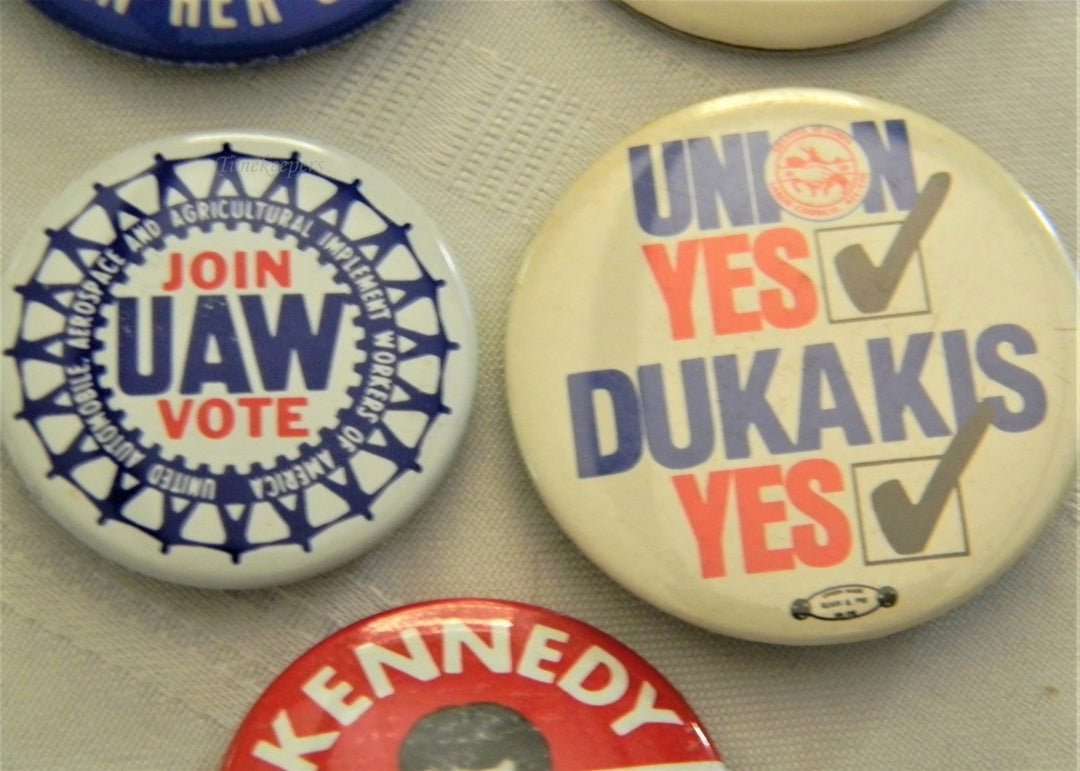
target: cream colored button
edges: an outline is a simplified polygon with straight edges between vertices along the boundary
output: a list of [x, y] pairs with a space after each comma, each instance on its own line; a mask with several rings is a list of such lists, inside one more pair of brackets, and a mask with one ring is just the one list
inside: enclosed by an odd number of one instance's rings
[[876, 36], [905, 25], [941, 6], [947, 0], [623, 0], [631, 7], [675, 29], [697, 36], [735, 45], [767, 49], [806, 49], [844, 44]]
[[601, 157], [562, 198], [529, 248], [510, 311], [506, 358], [509, 403], [519, 446], [540, 493], [565, 532], [611, 577], [653, 604], [710, 630], [751, 639], [800, 644], [852, 641], [884, 635], [933, 618], [971, 597], [1007, 569], [1030, 545], [1054, 515], [1075, 476], [1075, 278], [1051, 229], [1005, 171], [977, 147], [938, 123], [897, 105], [834, 91], [788, 89], [740, 94], [687, 108], [638, 131]]

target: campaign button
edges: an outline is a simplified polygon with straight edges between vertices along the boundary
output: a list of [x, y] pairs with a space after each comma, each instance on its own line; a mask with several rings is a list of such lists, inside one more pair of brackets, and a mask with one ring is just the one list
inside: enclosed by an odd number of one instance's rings
[[883, 101], [823, 90], [781, 89], [736, 95], [686, 108], [636, 132], [599, 159], [561, 199], [529, 248], [511, 305], [506, 343], [506, 379], [513, 426], [526, 466], [552, 515], [581, 549], [616, 581], [664, 610], [713, 631], [755, 640], [796, 644], [841, 642], [882, 636], [934, 618], [970, 598], [1013, 564], [1052, 520], [1075, 479], [1076, 405], [1075, 276], [1050, 226], [1006, 171], [969, 141], [922, 115]]
[[755, 48], [784, 50], [807, 49], [846, 44], [880, 35], [908, 24], [944, 4], [947, 0], [826, 0], [699, 0], [623, 0], [632, 8], [674, 29], [696, 36], [735, 45]]
[[438, 601], [396, 609], [368, 618], [325, 639], [295, 661], [262, 694], [240, 726], [222, 765], [226, 771], [265, 771], [304, 768], [328, 771], [350, 769], [527, 771], [723, 771], [720, 756], [689, 705], [656, 669], [615, 639], [582, 622], [537, 607], [495, 600], [468, 599]]
[[71, 185], [44, 213], [22, 241], [5, 276], [3, 439], [29, 491], [67, 530], [107, 557], [158, 578], [202, 587], [245, 588], [297, 580], [335, 567], [378, 544], [422, 504], [445, 474], [466, 428], [475, 385], [476, 345], [466, 292], [433, 221], [392, 180], [362, 160], [303, 139], [263, 133], [209, 133], [159, 140], [116, 156]]
[[235, 3], [229, 0], [113, 0], [30, 0], [31, 4], [50, 18], [80, 35], [113, 49], [145, 58], [181, 63], [232, 64], [287, 57], [327, 45], [355, 33], [390, 12], [402, 0], [251, 0]]

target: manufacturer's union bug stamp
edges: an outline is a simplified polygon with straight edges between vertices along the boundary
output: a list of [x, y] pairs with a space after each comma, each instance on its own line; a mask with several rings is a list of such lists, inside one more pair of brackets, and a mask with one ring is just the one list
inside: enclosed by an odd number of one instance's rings
[[894, 588], [888, 586], [877, 588], [861, 585], [844, 585], [823, 590], [808, 597], [795, 600], [791, 605], [791, 616], [800, 621], [811, 617], [826, 621], [840, 621], [853, 619], [868, 615], [881, 608], [890, 608], [898, 603], [898, 594]]
[[[29, 485], [77, 491], [79, 506], [52, 504], [52, 512], [111, 553], [115, 535], [119, 560], [172, 580], [226, 586], [287, 580], [327, 568], [370, 546], [420, 503], [444, 469], [468, 414], [473, 353], [466, 298], [428, 223], [398, 191], [334, 152], [314, 150], [310, 161], [288, 139], [244, 140], [172, 140], [137, 166], [125, 158], [121, 174], [109, 168], [92, 184], [76, 188], [48, 215], [52, 223], [22, 253], [14, 341], [5, 352], [17, 375], [20, 402], [7, 418], [34, 441], [19, 466]], [[201, 566], [198, 555], [219, 554]]]
[[869, 163], [863, 150], [849, 134], [829, 126], [807, 126], [792, 131], [780, 138], [773, 147], [768, 159], [766, 172], [770, 191], [776, 201], [789, 212], [808, 219], [819, 220], [835, 219], [848, 213], [860, 203], [869, 186]]

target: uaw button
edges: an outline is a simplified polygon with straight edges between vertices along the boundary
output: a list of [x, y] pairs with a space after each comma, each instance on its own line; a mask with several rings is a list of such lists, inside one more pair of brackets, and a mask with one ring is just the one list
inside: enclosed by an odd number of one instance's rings
[[193, 64], [235, 64], [287, 57], [325, 46], [362, 29], [390, 12], [402, 0], [211, 0], [28, 0], [32, 5], [51, 19], [80, 35], [115, 50], [150, 59]]
[[444, 475], [467, 426], [474, 387], [476, 348], [466, 293], [434, 224], [403, 191], [375, 168], [338, 150], [291, 137], [254, 133], [215, 133], [165, 139], [124, 152], [73, 184], [42, 216], [19, 246], [5, 277], [3, 437], [15, 466], [43, 509], [84, 542], [111, 559], [158, 578], [203, 587], [244, 588], [297, 580], [335, 567], [378, 544], [424, 502]]
[[674, 29], [699, 37], [745, 47], [780, 50], [809, 49], [846, 44], [881, 35], [908, 25], [944, 4], [948, 0], [623, 0], [628, 6]]
[[399, 608], [365, 619], [325, 639], [292, 663], [260, 696], [237, 731], [223, 763], [223, 771], [292, 771], [296, 769], [398, 771], [724, 771], [719, 753], [689, 705], [661, 673], [620, 642], [585, 623], [537, 607], [496, 600], [464, 599], [438, 601]]
[[756, 640], [797, 644], [840, 642], [881, 636], [936, 617], [971, 597], [1015, 563], [1057, 513], [1076, 476], [1076, 279], [1051, 228], [1006, 172], [973, 144], [924, 116], [878, 100], [821, 90], [785, 89], [737, 95], [689, 107], [640, 130], [600, 158], [558, 203], [528, 251], [511, 306], [506, 354], [509, 405], [518, 443], [539, 492], [564, 531], [611, 577], [660, 608], [710, 630]]

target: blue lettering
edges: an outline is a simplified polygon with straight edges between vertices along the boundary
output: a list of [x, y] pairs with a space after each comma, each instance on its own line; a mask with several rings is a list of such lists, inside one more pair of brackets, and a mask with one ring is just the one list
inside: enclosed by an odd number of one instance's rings
[[714, 142], [708, 137], [691, 138], [687, 141], [691, 162], [695, 199], [699, 228], [706, 231], [721, 228], [717, 198], [722, 201], [732, 226], [746, 226], [754, 224], [754, 215], [749, 194], [749, 182], [746, 165], [746, 157], [741, 134], [722, 136], [721, 142], [725, 159], [722, 163], [717, 154]]
[[241, 295], [240, 300], [249, 329], [257, 363], [264, 387], [272, 392], [288, 389], [288, 377], [294, 352], [305, 384], [309, 390], [324, 390], [327, 385], [343, 309], [348, 296], [343, 294], [328, 294], [324, 296], [322, 310], [317, 329], [313, 329], [307, 313], [304, 297], [299, 294], [285, 294], [281, 299], [275, 333], [271, 332], [262, 298], [256, 295]]
[[[866, 423], [861, 413], [853, 391], [836, 349], [832, 343], [808, 345], [803, 352], [803, 378], [800, 403], [800, 416], [798, 446], [799, 451], [819, 450], [822, 446], [822, 430], [833, 427], [842, 429], [848, 444], [852, 446], [869, 444], [872, 440]], [[824, 408], [822, 404], [822, 382], [827, 382], [835, 403], [833, 408]]]
[[757, 221], [761, 224], [779, 223], [781, 219], [781, 208], [772, 195], [765, 179], [765, 170], [767, 159], [772, 147], [772, 141], [767, 132], [753, 132], [746, 135], [747, 144], [750, 156], [750, 161], [757, 211]]
[[[690, 202], [688, 169], [682, 142], [664, 142], [662, 149], [666, 181], [666, 185], [659, 184], [653, 166], [650, 146], [638, 146], [629, 148], [629, 156], [636, 213], [639, 226], [647, 233], [661, 237], [673, 236], [683, 232], [691, 224], [693, 213]], [[666, 207], [669, 213], [665, 216], [660, 214], [660, 205], [657, 187], [667, 188]]]
[[676, 447], [672, 438], [671, 423], [668, 416], [668, 402], [664, 388], [661, 365], [657, 364], [640, 367], [638, 371], [645, 431], [651, 454], [663, 466], [670, 469], [687, 469], [705, 462], [713, 454], [715, 439], [704, 358], [682, 361], [680, 367], [689, 433], [689, 439], [685, 447]]
[[[184, 395], [199, 394], [206, 383], [223, 383], [229, 393], [250, 393], [251, 388], [244, 366], [235, 328], [225, 297], [216, 295], [207, 295], [199, 298], [195, 309], [193, 324], [180, 391]], [[216, 347], [216, 361], [212, 361], [210, 353], [212, 344]]]
[[954, 411], [957, 426], [963, 425], [976, 407], [977, 401], [971, 361], [966, 332], [962, 330], [951, 330], [942, 333], [942, 340], [949, 379]]
[[[568, 375], [567, 382], [576, 456], [578, 476], [584, 478], [620, 473], [636, 466], [642, 455], [643, 445], [639, 406], [634, 385], [629, 376], [617, 370], [602, 370]], [[616, 446], [609, 454], [603, 454], [600, 447], [595, 393], [606, 392], [610, 398], [615, 426]]]
[[927, 332], [911, 335], [908, 339], [899, 369], [895, 366], [891, 342], [887, 337], [868, 340], [868, 349], [877, 401], [882, 439], [888, 442], [905, 440], [907, 436], [903, 418], [905, 410], [910, 410], [927, 437], [947, 436], [951, 433], [920, 380], [934, 334]]
[[901, 120], [888, 120], [884, 122], [887, 143], [880, 135], [877, 124], [869, 121], [852, 123], [852, 134], [868, 158], [871, 171], [869, 186], [862, 205], [867, 213], [877, 213], [886, 211], [882, 181], [886, 182], [897, 210], [910, 211], [918, 197], [909, 141], [905, 122]]
[[1015, 353], [1021, 355], [1030, 355], [1037, 352], [1037, 347], [1030, 333], [1016, 324], [1000, 324], [987, 328], [976, 341], [976, 357], [982, 371], [991, 379], [1018, 394], [1023, 401], [1023, 406], [1016, 412], [1007, 409], [1004, 398], [999, 396], [989, 397], [988, 401], [994, 402], [996, 412], [994, 426], [1006, 432], [1021, 432], [1029, 430], [1040, 424], [1045, 417], [1047, 408], [1047, 399], [1045, 389], [1035, 375], [1001, 358], [997, 349], [1003, 344], [1009, 344]]
[[720, 404], [726, 456], [730, 459], [750, 458], [749, 431], [752, 426], [756, 426], [770, 453], [779, 454], [794, 452], [797, 448], [788, 436], [765, 397], [765, 392], [769, 385], [780, 353], [780, 349], [768, 349], [755, 352], [745, 387], [740, 384], [738, 363], [735, 355], [718, 356], [713, 358], [713, 367]]
[[[711, 136], [661, 142], [658, 150], [663, 162], [663, 175], [658, 174], [653, 161], [655, 147], [644, 145], [629, 148], [628, 155], [637, 223], [645, 233], [658, 237], [675, 237], [692, 228], [703, 231], [717, 230], [724, 226], [721, 215], [721, 204], [729, 226], [740, 227], [781, 222], [782, 209], [771, 194], [764, 173], [774, 144], [766, 131], [743, 133], [719, 137], [719, 146]], [[919, 195], [905, 120], [893, 119], [881, 123], [866, 121], [851, 123], [851, 133], [868, 159], [870, 180], [862, 205], [867, 214], [888, 211], [886, 189], [896, 211], [910, 211]]]
[[[777, 348], [754, 351], [747, 367], [746, 356], [731, 354], [683, 360], [678, 369], [679, 386], [667, 387], [662, 363], [638, 366], [636, 376], [613, 369], [572, 374], [566, 377], [578, 475], [583, 478], [622, 473], [635, 467], [646, 454], [661, 467], [678, 471], [698, 467], [712, 459], [722, 437], [725, 460], [743, 460], [761, 452], [761, 444], [751, 449], [751, 429], [756, 429], [766, 453], [773, 455], [821, 451], [826, 429], [839, 429], [847, 446], [866, 446], [875, 440], [837, 347], [832, 342], [806, 345], [802, 350], [797, 442], [793, 442], [767, 397], [782, 351]], [[868, 362], [880, 427], [880, 441], [895, 442], [910, 438], [905, 421], [912, 420], [925, 437], [945, 437], [953, 434], [922, 381], [935, 333], [923, 331], [898, 342], [882, 337], [867, 341]], [[988, 397], [996, 408], [995, 426], [1006, 432], [1023, 432], [1037, 427], [1046, 417], [1048, 395], [1035, 374], [1006, 359], [1000, 350], [1007, 345], [1014, 355], [1026, 356], [1038, 352], [1030, 332], [1014, 324], [998, 324], [983, 331], [976, 340], [974, 358], [984, 377], [1010, 390], [1021, 401], [1008, 410], [1005, 396]], [[968, 419], [976, 403], [977, 386], [967, 333], [962, 330], [941, 331], [943, 370], [930, 370], [948, 381], [958, 426]], [[944, 393], [945, 383], [934, 391]]]
[[117, 332], [118, 336], [117, 359], [118, 387], [123, 393], [140, 396], [162, 394], [168, 389], [172, 379], [171, 343], [173, 323], [172, 297], [152, 297], [151, 302], [151, 343], [150, 347], [151, 365], [148, 374], [139, 370], [140, 353], [137, 334], [139, 327], [139, 303], [137, 298], [121, 297], [117, 299], [118, 309]]

